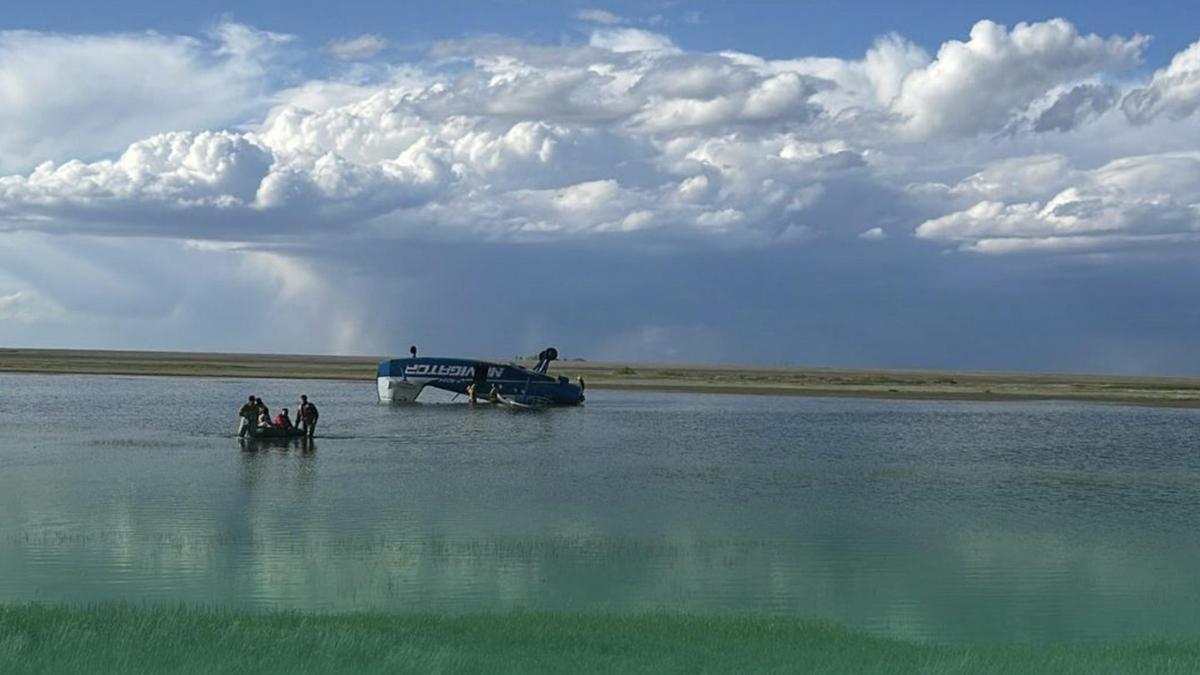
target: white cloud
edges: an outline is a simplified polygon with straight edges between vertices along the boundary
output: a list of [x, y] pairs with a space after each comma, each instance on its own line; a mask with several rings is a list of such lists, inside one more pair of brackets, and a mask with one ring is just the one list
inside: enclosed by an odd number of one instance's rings
[[1105, 72], [1122, 72], [1138, 64], [1147, 39], [1141, 36], [1105, 39], [1095, 35], [1079, 35], [1072, 24], [1061, 18], [1041, 23], [1016, 25], [1010, 32], [1003, 26], [990, 21], [981, 21], [972, 28], [968, 42], [951, 41], [942, 45], [935, 60], [926, 67], [911, 72], [904, 79], [891, 109], [905, 118], [903, 129], [915, 138], [940, 136], [957, 137], [1001, 131], [1011, 118], [1056, 86]]
[[606, 25], [619, 25], [627, 22], [625, 19], [609, 11], [601, 9], [583, 9], [576, 12], [576, 18], [588, 22]]
[[132, 141], [163, 131], [221, 126], [243, 121], [246, 116], [263, 111], [273, 78], [270, 66], [287, 36], [259, 31], [237, 24], [227, 23], [217, 26], [207, 40], [153, 33], [97, 35], [74, 35], [20, 31], [0, 32], [0, 165], [0, 172], [24, 170], [43, 161], [92, 156], [120, 149]]
[[371, 59], [387, 47], [388, 41], [379, 34], [364, 34], [356, 36], [332, 41], [326, 46], [326, 51], [336, 58], [341, 60], [352, 61]]
[[878, 103], [889, 106], [900, 93], [904, 82], [910, 73], [927, 66], [929, 58], [923, 49], [897, 35], [892, 34], [877, 41], [867, 53], [862, 64], [862, 70]]
[[[1040, 250], [1063, 251], [1101, 249], [1121, 245], [1192, 241], [1200, 230], [1200, 151], [1121, 158], [1090, 171], [1070, 171], [1064, 176], [1070, 185], [1041, 200], [1042, 186], [1008, 181], [998, 193], [1006, 197], [1005, 201], [983, 200], [967, 208], [925, 221], [916, 230], [917, 237], [958, 243], [966, 250], [1000, 253]], [[1016, 161], [990, 168], [993, 176], [1022, 173], [1022, 165]], [[950, 192], [981, 193], [972, 183], [981, 183], [976, 175], [954, 188]], [[1031, 157], [1031, 167], [1060, 165], [1057, 158]]]
[[671, 39], [661, 34], [634, 28], [622, 28], [618, 29], [603, 29], [593, 32], [589, 43], [594, 47], [620, 53], [629, 52], [680, 52]]
[[215, 54], [233, 58], [235, 62], [245, 67], [260, 68], [265, 64], [260, 60], [264, 54], [273, 54], [272, 49], [295, 40], [293, 35], [263, 30], [250, 26], [230, 21], [226, 21], [218, 24], [209, 31], [209, 35], [217, 44]]
[[[697, 200], [711, 199], [707, 212], [743, 214], [715, 230], [730, 233], [778, 230], [771, 214], [807, 209], [827, 171], [862, 165], [860, 157], [841, 142], [813, 143], [763, 127], [741, 139], [711, 137], [715, 129], [736, 124], [744, 129], [790, 119], [802, 122], [816, 113], [807, 99], [820, 87], [812, 78], [791, 72], [761, 72], [709, 56], [675, 62], [676, 54], [597, 53], [573, 67], [535, 65], [541, 57], [535, 51], [524, 58], [487, 54], [476, 60], [476, 68], [451, 81], [432, 73], [411, 72], [379, 86], [311, 85], [286, 93], [288, 104], [275, 108], [257, 130], [244, 132], [170, 132], [135, 142], [115, 161], [44, 163], [28, 174], [0, 178], [0, 228], [252, 240], [331, 227], [398, 235], [521, 237], [530, 232], [568, 234], [636, 230], [659, 225], [715, 231]], [[664, 200], [679, 172], [698, 178], [685, 190]], [[664, 147], [646, 131], [663, 135], [696, 134]], [[586, 201], [620, 203], [616, 208], [558, 208]], [[572, 198], [554, 207], [535, 195], [557, 192]], [[595, 194], [577, 186], [617, 186], [621, 189]], [[683, 72], [690, 83], [659, 75], [662, 70]], [[721, 174], [718, 190], [705, 188], [714, 169]]]
[[1124, 236], [1078, 236], [1062, 237], [1056, 236], [1038, 237], [984, 238], [963, 244], [962, 251], [990, 255], [1023, 254], [1035, 253], [1048, 254], [1075, 254], [1116, 253], [1123, 251], [1135, 250], [1139, 247], [1150, 246], [1194, 245], [1200, 241], [1200, 236], [1193, 234], [1170, 235]]
[[960, 181], [950, 192], [958, 199], [972, 203], [982, 200], [1004, 200], [1016, 198], [1035, 199], [1048, 197], [1068, 186], [1076, 178], [1068, 158], [1061, 155], [1036, 155], [1000, 160], [990, 163], [977, 172]]
[[1038, 114], [1032, 123], [1033, 131], [1037, 132], [1058, 131], [1069, 131], [1112, 108], [1120, 98], [1119, 91], [1114, 87], [1091, 83], [1077, 85], [1053, 98], [1053, 102]]
[[[1089, 236], [1143, 229], [1149, 213], [1168, 230], [1187, 220], [1190, 187], [1116, 188], [1122, 148], [1161, 131], [1154, 124], [1135, 128], [1109, 112], [1121, 92], [1105, 79], [1137, 63], [1146, 39], [1081, 35], [1063, 19], [1008, 28], [986, 21], [975, 24], [968, 42], [947, 42], [934, 58], [896, 34], [882, 37], [858, 60], [812, 57], [776, 61], [744, 53], [686, 54], [665, 35], [625, 27], [598, 29], [587, 44], [542, 46], [494, 37], [439, 44], [428, 62], [380, 70], [365, 80], [310, 81], [272, 94], [276, 106], [242, 130], [189, 130], [147, 134], [110, 159], [45, 162], [0, 180], [0, 230], [173, 237], [192, 240], [259, 242], [335, 231], [368, 239], [539, 240], [649, 231], [678, 241], [812, 241], [827, 233], [874, 238], [898, 227], [915, 228], [922, 238], [968, 247], [984, 239]], [[272, 80], [270, 59], [290, 38], [236, 24], [223, 24], [206, 40], [151, 35], [86, 38], [181, 55], [187, 67], [207, 67], [252, 89]], [[1147, 83], [1179, 82], [1189, 57], [1184, 53]], [[1083, 147], [1092, 158], [1089, 170], [1074, 159]], [[1031, 137], [1052, 138], [1037, 155]]]
[[1168, 67], [1156, 71], [1148, 86], [1131, 91], [1122, 102], [1122, 108], [1130, 120], [1140, 124], [1149, 122], [1162, 113], [1173, 119], [1184, 118], [1194, 113], [1200, 105], [1200, 40], [1174, 56]]
[[[564, 277], [545, 294], [556, 315], [615, 300], [608, 287], [628, 282], [627, 299], [654, 288], [656, 271], [637, 278], [629, 256], [652, 255], [681, 275], [681, 290], [714, 278], [709, 270], [687, 282], [693, 255], [745, 246], [748, 260], [787, 260], [803, 246], [820, 271], [845, 268], [823, 254], [889, 260], [906, 273], [950, 250], [999, 255], [1193, 255], [1200, 231], [1200, 117], [1194, 113], [1195, 45], [1153, 74], [1137, 74], [1144, 38], [1083, 36], [1062, 20], [1007, 28], [980, 22], [966, 42], [947, 42], [934, 57], [899, 35], [882, 36], [856, 60], [807, 54], [780, 60], [742, 52], [687, 53], [666, 35], [602, 22], [585, 43], [541, 45], [493, 35], [437, 44], [425, 59], [398, 66], [377, 62], [338, 66], [332, 79], [299, 81], [294, 70], [312, 62], [289, 37], [228, 23], [201, 37], [149, 34], [84, 36], [0, 33], [0, 337], [86, 335], [92, 344], [244, 350], [247, 343], [281, 351], [355, 351], [391, 349], [400, 327], [367, 310], [385, 288], [388, 303], [423, 309], [436, 325], [444, 306], [469, 306], [479, 270], [525, 275], [522, 288]], [[652, 317], [605, 330], [655, 336]], [[581, 287], [571, 275], [590, 265], [592, 279], [617, 270], [600, 285]], [[208, 335], [206, 344], [188, 342], [216, 322], [245, 330]], [[301, 318], [305, 335], [278, 335], [280, 321]], [[447, 313], [441, 336], [462, 335], [459, 321]], [[372, 40], [364, 40], [352, 58], [372, 58]], [[666, 294], [662, 306], [685, 307], [685, 297]]]

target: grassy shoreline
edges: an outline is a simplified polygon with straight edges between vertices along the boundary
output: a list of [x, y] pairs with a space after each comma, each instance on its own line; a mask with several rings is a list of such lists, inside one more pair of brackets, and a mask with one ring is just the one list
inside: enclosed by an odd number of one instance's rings
[[78, 607], [0, 604], [0, 673], [80, 672], [165, 673], [218, 672], [232, 673], [423, 672], [639, 672], [1008, 673], [1108, 673], [1131, 672], [1186, 673], [1200, 671], [1200, 640], [1148, 640], [1070, 644], [945, 645], [881, 638], [830, 624], [795, 618], [746, 615], [701, 615], [660, 612], [629, 613], [524, 611], [478, 615], [256, 613], [196, 607], [112, 604]]
[[[565, 360], [554, 365], [552, 372], [574, 378], [583, 377], [590, 388], [672, 392], [943, 400], [1077, 400], [1125, 404], [1200, 408], [1200, 378], [952, 371], [611, 363]], [[0, 373], [86, 374], [247, 378], [281, 378], [373, 381], [381, 356], [324, 356], [70, 350], [0, 349]]]

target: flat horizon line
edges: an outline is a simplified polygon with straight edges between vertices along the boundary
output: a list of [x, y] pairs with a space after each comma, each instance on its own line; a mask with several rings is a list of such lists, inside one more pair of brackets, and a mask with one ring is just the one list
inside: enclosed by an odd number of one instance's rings
[[[691, 370], [780, 372], [847, 373], [881, 373], [901, 375], [956, 375], [966, 377], [1028, 377], [1140, 382], [1163, 380], [1200, 383], [1200, 375], [1168, 375], [1157, 373], [1112, 373], [1063, 370], [1013, 370], [943, 367], [811, 365], [799, 364], [768, 364], [757, 362], [733, 362], [598, 360], [581, 357], [557, 359], [558, 367], [611, 368], [631, 367], [650, 368], [679, 368]], [[165, 349], [67, 348], [18, 346], [0, 348], [0, 356], [25, 354], [46, 356], [65, 355], [118, 355], [136, 357], [170, 357], [211, 360], [257, 358], [279, 361], [310, 359], [359, 363], [366, 363], [407, 357], [402, 355], [372, 354], [331, 354], [288, 352], [243, 352], [197, 351]], [[537, 361], [536, 354], [505, 357], [472, 355], [448, 357], [501, 363]], [[0, 371], [6, 370], [0, 362]]]

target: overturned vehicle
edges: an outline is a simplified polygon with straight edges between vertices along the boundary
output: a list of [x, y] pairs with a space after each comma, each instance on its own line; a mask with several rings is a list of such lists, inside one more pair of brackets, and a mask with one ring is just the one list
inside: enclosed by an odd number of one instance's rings
[[558, 358], [558, 351], [552, 347], [541, 351], [536, 367], [530, 369], [514, 364], [503, 364], [469, 359], [442, 357], [417, 357], [386, 360], [379, 365], [377, 375], [378, 395], [382, 402], [413, 402], [426, 386], [467, 396], [471, 401], [492, 402], [518, 406], [577, 405], [584, 401], [584, 385], [582, 378], [576, 385], [566, 377], [555, 377], [547, 374], [550, 363]]

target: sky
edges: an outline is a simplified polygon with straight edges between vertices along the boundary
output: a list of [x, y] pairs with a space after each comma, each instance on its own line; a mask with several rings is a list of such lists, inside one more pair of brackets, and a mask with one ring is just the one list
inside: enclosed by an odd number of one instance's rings
[[505, 358], [556, 345], [563, 357], [595, 360], [1196, 375], [1200, 236], [1200, 6], [1193, 3], [595, 2], [218, 3], [90, 2], [14, 1], [0, 14], [0, 346], [393, 355], [417, 343], [423, 353]]

